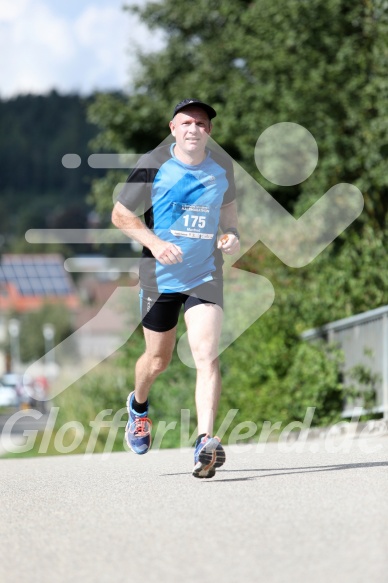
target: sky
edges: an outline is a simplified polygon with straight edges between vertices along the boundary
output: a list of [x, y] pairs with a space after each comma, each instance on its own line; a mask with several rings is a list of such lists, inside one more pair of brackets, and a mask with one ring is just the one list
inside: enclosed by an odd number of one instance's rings
[[122, 9], [123, 5], [144, 4], [146, 0], [0, 0], [0, 97], [4, 99], [27, 93], [44, 94], [54, 89], [61, 93], [75, 92], [87, 95], [96, 90], [129, 90], [138, 66], [135, 50], [158, 51], [163, 45], [163, 35], [150, 30], [134, 15]]

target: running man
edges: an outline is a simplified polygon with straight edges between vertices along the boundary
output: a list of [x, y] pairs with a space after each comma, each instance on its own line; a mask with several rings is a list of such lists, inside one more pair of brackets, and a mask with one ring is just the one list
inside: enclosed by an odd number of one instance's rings
[[[185, 99], [175, 107], [169, 126], [175, 142], [155, 149], [141, 158], [129, 177], [115, 204], [112, 215], [113, 224], [129, 237], [144, 245], [139, 270], [141, 311], [145, 342], [145, 352], [136, 363], [134, 391], [128, 396], [127, 405], [129, 416], [126, 432], [127, 442], [131, 450], [138, 454], [145, 454], [151, 446], [151, 422], [148, 416], [148, 397], [153, 381], [169, 366], [176, 340], [176, 329], [180, 311], [183, 307], [189, 342], [196, 368], [196, 381], [195, 396], [199, 434], [195, 444], [193, 476], [200, 478], [211, 478], [225, 460], [225, 453], [219, 439], [213, 436], [213, 428], [221, 391], [221, 382], [218, 353], [223, 314], [222, 254], [234, 254], [240, 250], [233, 170], [230, 160], [206, 147], [216, 112], [212, 107], [196, 99]], [[135, 212], [140, 207], [144, 212], [144, 223]]]

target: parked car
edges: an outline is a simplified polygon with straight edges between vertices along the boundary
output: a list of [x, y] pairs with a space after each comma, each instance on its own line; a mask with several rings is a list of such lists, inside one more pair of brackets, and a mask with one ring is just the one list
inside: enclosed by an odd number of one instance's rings
[[23, 383], [23, 376], [15, 373], [4, 373], [0, 379], [1, 384], [5, 386], [17, 387]]
[[0, 407], [19, 407], [19, 397], [15, 387], [10, 386], [6, 386], [0, 383]]
[[48, 385], [46, 377], [38, 377], [34, 379], [15, 373], [5, 373], [0, 379], [0, 383], [5, 387], [12, 389], [17, 394], [17, 403], [16, 405], [23, 409], [28, 408], [34, 408], [42, 412], [46, 412], [46, 395], [48, 391]]
[[16, 392], [18, 399], [18, 405], [21, 406], [25, 405], [29, 406], [31, 399], [29, 388], [23, 381], [23, 376], [15, 373], [5, 373], [0, 379], [0, 383], [4, 386], [12, 389]]

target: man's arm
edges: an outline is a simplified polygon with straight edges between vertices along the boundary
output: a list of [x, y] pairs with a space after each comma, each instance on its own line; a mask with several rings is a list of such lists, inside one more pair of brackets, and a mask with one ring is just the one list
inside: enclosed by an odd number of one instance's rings
[[144, 223], [141, 219], [128, 209], [120, 202], [116, 202], [112, 214], [112, 223], [124, 233], [128, 237], [135, 240], [149, 249], [154, 257], [162, 264], [172, 264], [183, 261], [182, 256], [182, 251], [180, 247], [169, 242], [164, 241], [154, 234]]
[[[220, 208], [220, 229], [225, 232], [229, 228], [237, 230], [238, 226], [238, 218], [236, 201], [232, 201], [232, 202]], [[231, 233], [226, 233], [219, 238], [217, 247], [226, 253], [231, 254], [237, 253], [240, 249], [240, 245], [238, 237]]]

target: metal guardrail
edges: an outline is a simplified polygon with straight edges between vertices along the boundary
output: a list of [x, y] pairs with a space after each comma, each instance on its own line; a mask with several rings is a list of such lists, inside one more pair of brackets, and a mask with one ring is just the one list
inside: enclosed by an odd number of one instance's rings
[[[388, 419], [388, 305], [379, 308], [329, 323], [319, 328], [307, 330], [302, 334], [302, 338], [307, 341], [313, 341], [319, 339], [323, 339], [329, 342], [338, 344], [344, 353], [344, 374], [353, 367], [361, 364], [368, 368], [373, 374], [377, 374], [379, 379], [376, 388], [376, 407], [374, 411], [383, 413], [384, 419]], [[351, 410], [344, 408], [344, 416], [351, 414]]]

